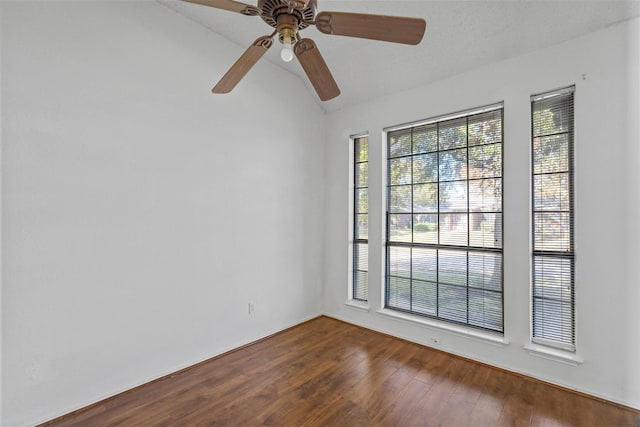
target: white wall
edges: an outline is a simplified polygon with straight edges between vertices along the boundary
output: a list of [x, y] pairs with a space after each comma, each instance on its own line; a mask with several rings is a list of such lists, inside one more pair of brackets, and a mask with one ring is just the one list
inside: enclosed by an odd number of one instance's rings
[[[638, 91], [638, 23], [636, 19], [570, 42], [486, 67], [427, 86], [331, 114], [327, 126], [325, 218], [325, 312], [338, 318], [428, 345], [430, 336], [440, 337], [439, 347], [448, 351], [635, 407], [640, 409], [640, 333], [637, 261], [640, 257], [637, 220], [639, 216]], [[505, 337], [511, 342], [503, 347], [468, 339], [442, 330], [388, 318], [375, 311], [381, 307], [384, 265], [383, 232], [384, 193], [382, 169], [384, 145], [381, 134], [385, 127], [489, 104], [504, 100], [505, 113], [504, 174], [504, 259]], [[576, 84], [576, 290], [578, 356], [584, 359], [583, 365], [573, 366], [531, 355], [522, 347], [530, 342], [529, 304], [530, 298], [529, 146], [530, 142], [530, 94]], [[347, 306], [348, 249], [349, 135], [365, 131], [370, 133], [370, 204], [369, 251], [370, 309], [367, 313]]]
[[[314, 97], [300, 81], [262, 60], [230, 95], [213, 96], [209, 89], [244, 50], [154, 2], [2, 2], [2, 264], [3, 426], [31, 425], [60, 415], [305, 320], [321, 312], [324, 130], [321, 121], [286, 120], [293, 111], [301, 117], [322, 117]], [[249, 301], [255, 303], [255, 315], [248, 315]]]

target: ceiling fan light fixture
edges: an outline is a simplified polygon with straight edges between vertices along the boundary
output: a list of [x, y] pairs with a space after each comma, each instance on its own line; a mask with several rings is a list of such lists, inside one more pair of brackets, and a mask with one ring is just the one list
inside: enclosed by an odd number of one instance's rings
[[294, 29], [290, 28], [281, 28], [279, 35], [279, 39], [282, 44], [282, 48], [280, 54], [282, 61], [289, 62], [294, 58], [293, 47], [296, 41], [296, 33]]
[[277, 23], [276, 28], [279, 40], [282, 45], [282, 48], [280, 54], [282, 60], [286, 62], [291, 62], [294, 56], [293, 47], [297, 40], [297, 33], [299, 25], [299, 21], [298, 17], [288, 13], [288, 8], [287, 11], [282, 11], [276, 18]]

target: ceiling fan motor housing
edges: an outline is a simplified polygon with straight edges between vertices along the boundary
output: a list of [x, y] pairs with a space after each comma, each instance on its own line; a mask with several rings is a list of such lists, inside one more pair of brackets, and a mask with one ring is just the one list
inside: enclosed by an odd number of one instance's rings
[[[283, 25], [278, 21], [290, 20], [285, 18], [285, 15], [292, 15], [297, 21], [297, 29], [299, 30], [309, 27], [305, 21], [313, 21], [316, 9], [316, 0], [259, 0], [257, 6], [261, 13], [260, 16], [270, 26], [280, 31], [279, 25]], [[289, 21], [287, 25], [291, 25]]]

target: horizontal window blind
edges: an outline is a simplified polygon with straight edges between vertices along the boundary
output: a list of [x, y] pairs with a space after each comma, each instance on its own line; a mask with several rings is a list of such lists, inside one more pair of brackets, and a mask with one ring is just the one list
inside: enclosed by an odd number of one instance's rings
[[356, 300], [368, 301], [368, 174], [368, 136], [353, 138], [354, 154], [354, 160], [353, 195], [354, 203], [353, 210], [354, 214], [353, 221], [353, 259], [352, 298]]
[[534, 342], [575, 352], [574, 227], [574, 204], [573, 200], [574, 170], [573, 164], [574, 136], [574, 87], [562, 90], [531, 96], [532, 126], [532, 239], [533, 244], [532, 299], [532, 336]]
[[431, 120], [387, 131], [387, 187], [385, 307], [451, 322], [499, 332], [503, 332], [502, 227], [503, 111], [501, 104], [444, 118]]

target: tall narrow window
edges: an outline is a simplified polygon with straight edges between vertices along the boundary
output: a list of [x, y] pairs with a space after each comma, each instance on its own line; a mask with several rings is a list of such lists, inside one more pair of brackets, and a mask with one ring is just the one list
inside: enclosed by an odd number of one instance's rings
[[385, 307], [446, 321], [499, 332], [503, 331], [502, 229], [503, 111], [501, 104], [440, 119], [436, 119], [387, 131], [387, 169], [386, 274]]
[[352, 298], [355, 300], [368, 301], [368, 295], [368, 189], [368, 136], [361, 136], [353, 139], [354, 155], [354, 176], [353, 197], [354, 203], [353, 210], [354, 214], [353, 221], [353, 261]]
[[573, 193], [574, 171], [573, 163], [574, 135], [574, 87], [531, 97], [532, 123], [532, 194], [533, 198], [532, 227], [533, 254], [532, 283], [532, 332], [533, 342], [552, 346], [575, 352], [574, 279], [574, 212]]

